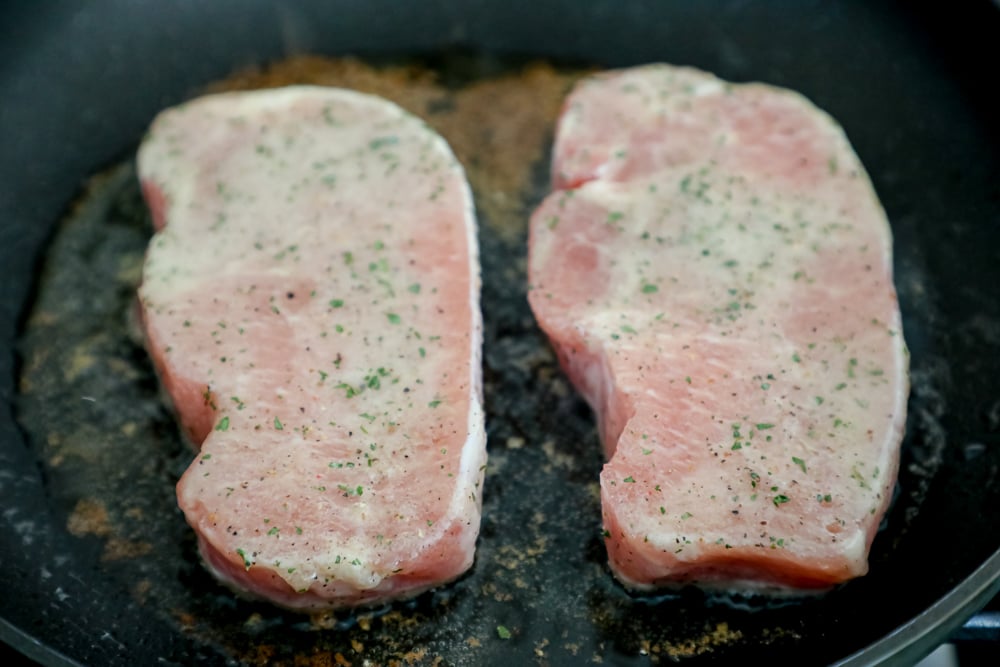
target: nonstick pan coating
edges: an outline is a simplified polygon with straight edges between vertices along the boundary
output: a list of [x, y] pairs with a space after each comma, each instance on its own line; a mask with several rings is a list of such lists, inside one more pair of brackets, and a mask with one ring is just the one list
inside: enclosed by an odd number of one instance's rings
[[[0, 286], [0, 559], [6, 586], [0, 601], [0, 637], [49, 664], [362, 663], [492, 664], [505, 659], [561, 665], [601, 659], [614, 665], [673, 660], [701, 663], [764, 659], [800, 664], [889, 658], [910, 659], [927, 650], [995, 591], [1000, 543], [997, 473], [1000, 468], [1000, 252], [1000, 138], [994, 125], [1000, 110], [988, 93], [997, 61], [989, 47], [1000, 30], [997, 7], [987, 1], [925, 14], [884, 3], [568, 3], [536, 2], [326, 3], [104, 3], [11, 11], [0, 26], [0, 261], [5, 276]], [[469, 576], [441, 592], [370, 613], [326, 619], [324, 627], [260, 604], [235, 601], [203, 572], [169, 491], [185, 452], [156, 400], [150, 376], [129, 374], [144, 363], [141, 345], [108, 332], [129, 330], [126, 283], [136, 268], [120, 261], [143, 244], [142, 209], [129, 161], [152, 115], [241, 68], [269, 63], [300, 53], [358, 54], [377, 64], [414, 63], [439, 74], [450, 94], [506, 76], [522, 76], [537, 58], [570, 70], [661, 61], [699, 66], [732, 80], [759, 80], [800, 90], [842, 123], [873, 180], [894, 230], [897, 284], [912, 361], [913, 387], [898, 498], [873, 550], [870, 575], [818, 601], [751, 612], [713, 603], [693, 591], [665, 599], [634, 598], [615, 584], [604, 567], [594, 483], [601, 461], [591, 416], [563, 379], [524, 302], [524, 229], [501, 222], [518, 210], [526, 214], [546, 190], [546, 154], [536, 156], [525, 184], [494, 183], [475, 192], [482, 219], [486, 388], [491, 456], [477, 564]], [[43, 342], [63, 376], [74, 368], [69, 339], [28, 340], [45, 286], [44, 261], [73, 238], [55, 225], [67, 216], [81, 224], [107, 225], [99, 243], [81, 245], [64, 260], [77, 262], [87, 298], [80, 300], [79, 335], [121, 362], [115, 401], [92, 402], [69, 380], [59, 401], [38, 406], [23, 383]], [[51, 460], [59, 444], [38, 438], [48, 414], [50, 432], [95, 440], [90, 466]], [[126, 452], [114, 469], [109, 423], [121, 430], [129, 420], [149, 428], [150, 450]], [[119, 520], [122, 508], [84, 500], [142, 497], [141, 510]], [[428, 114], [449, 112], [446, 94]], [[84, 329], [95, 311], [109, 320]]]

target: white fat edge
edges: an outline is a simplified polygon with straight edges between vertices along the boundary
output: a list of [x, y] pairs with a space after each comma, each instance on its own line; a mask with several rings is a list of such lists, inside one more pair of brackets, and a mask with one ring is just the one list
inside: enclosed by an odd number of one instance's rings
[[[260, 568], [278, 576], [294, 591], [303, 592], [315, 584], [332, 584], [341, 589], [349, 588], [355, 591], [362, 591], [377, 588], [391, 574], [375, 566], [380, 563], [371, 557], [376, 550], [350, 536], [345, 540], [326, 539], [323, 547], [315, 550], [306, 564], [300, 557], [293, 561], [288, 557], [294, 553], [280, 548], [273, 552], [263, 540], [258, 540], [257, 555], [250, 560], [250, 568]], [[283, 555], [296, 568], [289, 574], [287, 565], [280, 563]], [[217, 568], [211, 567], [217, 575], [223, 574]], [[207, 559], [203, 559], [206, 564], [210, 565]], [[249, 552], [244, 558], [250, 558]]]
[[697, 82], [694, 86], [691, 95], [695, 97], [705, 97], [722, 93], [725, 89], [723, 82], [714, 77]]
[[[838, 172], [853, 171], [857, 172], [856, 185], [869, 200], [868, 204], [872, 207], [873, 221], [878, 221], [870, 231], [876, 234], [882, 252], [880, 257], [891, 281], [894, 270], [894, 241], [890, 222], [869, 174], [844, 129], [829, 113], [813, 104], [808, 98], [794, 91], [785, 91], [791, 96], [799, 99], [801, 103], [807, 106], [825, 122], [825, 128], [832, 136], [838, 164]], [[784, 89], [776, 88], [775, 90], [783, 91]]]
[[[347, 542], [328, 540], [327, 547], [321, 553], [326, 555], [314, 557], [315, 571], [311, 575], [297, 580], [303, 583], [296, 590], [307, 587], [308, 582], [321, 582], [326, 575], [332, 581], [347, 584], [357, 590], [366, 590], [375, 588], [391, 574], [380, 572], [372, 567], [374, 563], [371, 557], [373, 549], [350, 538]], [[295, 576], [299, 571], [290, 575], [280, 568], [275, 569], [291, 586], [295, 580]]]
[[[909, 354], [903, 333], [901, 313], [898, 303], [895, 299], [891, 315], [884, 324], [887, 336], [892, 331], [893, 372], [892, 385], [895, 390], [892, 405], [892, 419], [878, 448], [879, 456], [877, 463], [879, 474], [872, 485], [874, 493], [883, 493], [882, 499], [876, 499], [874, 521], [877, 526], [891, 501], [893, 484], [898, 472], [901, 443], [905, 432], [908, 397], [910, 392], [909, 369]], [[895, 296], [894, 273], [894, 240], [890, 222], [869, 175], [842, 127], [822, 109], [816, 111], [826, 118], [836, 133], [840, 151], [850, 159], [849, 168], [857, 169], [859, 185], [870, 200], [869, 205], [873, 208], [874, 233], [878, 235], [881, 251], [880, 259], [890, 288]]]
[[[870, 494], [872, 505], [858, 511], [875, 511], [866, 517], [870, 525], [878, 526], [891, 501], [893, 486], [898, 473], [900, 450], [905, 428], [909, 390], [909, 355], [902, 330], [901, 311], [896, 300], [889, 318], [883, 325], [892, 332], [893, 373], [892, 384], [894, 391], [892, 405], [892, 419], [885, 430], [883, 440], [877, 444], [878, 458], [875, 463], [879, 473], [872, 481]], [[789, 95], [798, 98], [822, 119], [834, 137], [840, 170], [853, 170], [857, 172], [856, 185], [868, 200], [866, 205], [871, 207], [871, 227], [867, 230], [875, 235], [881, 251], [878, 258], [885, 273], [889, 288], [895, 296], [894, 271], [894, 240], [888, 216], [860, 157], [854, 149], [844, 129], [835, 119], [804, 96], [794, 91], [786, 91]], [[845, 546], [845, 554], [849, 548], [860, 548], [859, 555], [848, 555], [852, 560], [856, 559], [865, 565], [867, 556], [867, 534], [854, 534], [849, 545]]]
[[651, 545], [659, 551], [668, 553], [674, 559], [679, 562], [698, 562], [703, 554], [699, 543], [706, 539], [696, 530], [689, 532], [679, 532], [671, 530], [663, 530], [655, 520], [643, 521], [643, 527], [652, 529], [634, 535], [633, 539], [640, 542], [644, 541]]
[[902, 333], [899, 308], [896, 308], [890, 325], [894, 331], [893, 351], [895, 378], [891, 422], [884, 432], [884, 439], [879, 445], [878, 475], [872, 486], [874, 491], [882, 494], [881, 499], [875, 498], [874, 526], [879, 525], [892, 500], [893, 488], [897, 478], [900, 461], [901, 444], [905, 435], [908, 397], [910, 392], [909, 355]]
[[[705, 590], [723, 593], [740, 593], [755, 592], [791, 596], [813, 593], [802, 589], [749, 579], [698, 580], [690, 582], [663, 583], [655, 584], [637, 581], [625, 575], [609, 559], [609, 564], [615, 571], [618, 578], [630, 588], [641, 591], [653, 591], [672, 587], [679, 588], [692, 583]], [[713, 546], [699, 531], [683, 533], [672, 530], [668, 532], [661, 531], [655, 521], [643, 522], [643, 529], [648, 522], [650, 529], [644, 533], [632, 532], [636, 539], [640, 535], [652, 547], [668, 554], [679, 563], [698, 563], [702, 555], [702, 545]], [[848, 533], [842, 533], [843, 539], [839, 539], [837, 552], [850, 569], [853, 576], [863, 575], [868, 569], [867, 558], [868, 550], [865, 530], [857, 526]], [[784, 551], [791, 549], [802, 558], [809, 558], [809, 545], [803, 550], [785, 546]], [[735, 546], [748, 547], [748, 543]]]
[[484, 473], [487, 458], [482, 373], [483, 324], [480, 303], [481, 269], [479, 257], [478, 227], [473, 195], [463, 168], [456, 158], [447, 142], [439, 134], [428, 128], [439, 151], [446, 156], [460, 183], [463, 203], [468, 262], [470, 323], [469, 374], [469, 407], [467, 415], [467, 436], [462, 448], [457, 485], [448, 508], [448, 517], [457, 519], [468, 518], [471, 522], [468, 529], [462, 531], [463, 541], [468, 553], [472, 554], [480, 526]]
[[851, 571], [857, 573], [861, 573], [867, 570], [867, 557], [868, 553], [867, 532], [859, 527], [857, 530], [851, 530], [847, 537], [838, 537], [839, 551], [851, 565]]

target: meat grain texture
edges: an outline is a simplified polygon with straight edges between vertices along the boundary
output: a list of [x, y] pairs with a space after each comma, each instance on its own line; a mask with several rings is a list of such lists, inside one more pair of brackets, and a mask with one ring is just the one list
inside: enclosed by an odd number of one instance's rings
[[604, 532], [611, 569], [626, 586], [642, 589], [693, 583], [709, 589], [782, 595], [824, 590], [867, 572], [867, 557], [895, 485], [908, 391], [908, 360], [892, 278], [891, 232], [869, 180], [839, 125], [797, 93], [760, 84], [732, 85], [695, 69], [653, 65], [595, 75], [580, 82], [567, 99], [557, 130], [552, 169], [553, 190], [531, 217], [528, 299], [567, 373], [596, 412], [608, 460], [600, 476]]
[[311, 610], [370, 604], [418, 593], [458, 577], [471, 566], [480, 523], [481, 487], [486, 458], [482, 403], [478, 252], [472, 198], [462, 170], [444, 141], [417, 118], [383, 99], [339, 89], [301, 86], [274, 90], [210, 95], [161, 113], [139, 151], [139, 177], [157, 229], [147, 254], [140, 297], [149, 350], [185, 433], [201, 450], [177, 486], [178, 503], [196, 534], [207, 566], [229, 586], [292, 609]]

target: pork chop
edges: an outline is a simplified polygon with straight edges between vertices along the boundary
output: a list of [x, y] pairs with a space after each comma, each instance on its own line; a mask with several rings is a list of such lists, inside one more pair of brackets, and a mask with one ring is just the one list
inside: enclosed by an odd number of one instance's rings
[[481, 325], [477, 239], [472, 200], [463, 171], [443, 139], [416, 118], [388, 101], [345, 90], [315, 87], [209, 95], [165, 111], [155, 121], [138, 154], [139, 175], [157, 230], [148, 249], [140, 295], [147, 346], [184, 430], [201, 450], [177, 485], [178, 503], [198, 537], [201, 553], [210, 570], [227, 585], [292, 609], [310, 610], [370, 604], [413, 595], [456, 578], [471, 566], [480, 523], [481, 491], [486, 455], [481, 390]]
[[838, 124], [797, 93], [761, 84], [734, 85], [693, 69], [652, 65], [597, 75], [581, 81], [567, 99], [557, 130], [552, 167], [554, 190], [531, 216], [529, 263], [530, 304], [569, 377], [595, 411], [608, 461], [600, 476], [604, 533], [611, 569], [629, 588], [644, 589], [692, 583], [711, 589], [788, 594], [822, 590], [866, 573], [869, 550], [891, 498], [896, 478], [908, 390], [908, 360], [892, 278], [891, 232], [872, 185]]

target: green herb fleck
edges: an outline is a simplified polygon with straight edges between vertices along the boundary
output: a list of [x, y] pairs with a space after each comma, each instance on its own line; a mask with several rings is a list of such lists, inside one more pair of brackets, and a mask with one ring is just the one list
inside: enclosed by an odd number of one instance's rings
[[401, 319], [399, 315], [395, 313], [387, 313], [386, 316], [388, 320], [391, 324], [397, 325], [401, 323]]
[[785, 495], [779, 494], [774, 497], [773, 500], [774, 505], [777, 507], [785, 503], [789, 502], [790, 499]]
[[649, 294], [654, 293], [658, 291], [658, 288], [655, 284], [643, 284], [642, 291], [645, 294]]
[[377, 150], [384, 147], [397, 144], [399, 140], [397, 136], [393, 135], [382, 137], [374, 139], [369, 142], [369, 148], [372, 150]]
[[496, 631], [499, 638], [505, 640], [510, 639], [512, 635], [509, 629], [503, 625], [499, 625], [496, 627]]
[[804, 460], [798, 457], [793, 456], [792, 461], [805, 473], [807, 472], [807, 468], [806, 464]]
[[344, 303], [345, 302], [341, 299], [334, 299], [329, 302], [330, 307], [333, 308], [339, 308], [343, 307]]
[[228, 430], [230, 422], [229, 416], [224, 416], [215, 427], [215, 431], [219, 431], [223, 432]]
[[335, 388], [345, 390], [345, 398], [351, 398], [355, 396], [358, 392], [355, 388], [348, 384], [343, 382], [339, 382]]
[[275, 429], [278, 430], [283, 430], [283, 425], [282, 423], [277, 416], [275, 416], [273, 424]]

